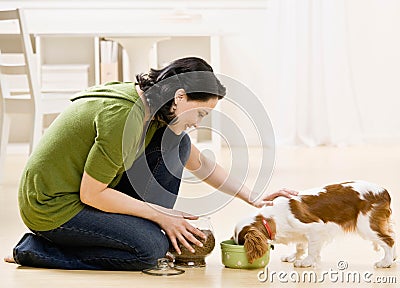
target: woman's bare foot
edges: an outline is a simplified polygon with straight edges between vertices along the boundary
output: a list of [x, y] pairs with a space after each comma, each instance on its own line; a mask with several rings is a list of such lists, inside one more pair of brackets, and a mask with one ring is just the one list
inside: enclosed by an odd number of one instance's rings
[[11, 256], [6, 256], [4, 259], [5, 262], [10, 263], [16, 263], [13, 257]]

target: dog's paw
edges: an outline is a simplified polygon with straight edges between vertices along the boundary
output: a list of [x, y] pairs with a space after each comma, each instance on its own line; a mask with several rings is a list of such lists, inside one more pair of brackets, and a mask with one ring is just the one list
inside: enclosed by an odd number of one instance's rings
[[393, 263], [393, 261], [384, 258], [380, 261], [375, 263], [374, 266], [377, 268], [387, 268], [391, 267], [391, 266]]
[[286, 262], [293, 263], [296, 259], [297, 254], [295, 253], [292, 254], [284, 256], [281, 257], [281, 261], [284, 262]]
[[298, 260], [294, 261], [294, 267], [301, 268], [314, 267], [316, 265], [316, 261], [314, 257], [312, 256], [307, 256], [307, 257], [301, 260]]

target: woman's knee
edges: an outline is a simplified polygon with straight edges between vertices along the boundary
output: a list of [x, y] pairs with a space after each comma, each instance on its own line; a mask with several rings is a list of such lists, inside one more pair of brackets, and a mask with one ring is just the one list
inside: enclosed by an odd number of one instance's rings
[[154, 266], [157, 262], [157, 259], [165, 257], [167, 252], [169, 248], [169, 242], [167, 236], [163, 234], [161, 237], [150, 237], [144, 236], [144, 240], [146, 241], [146, 245], [142, 251], [137, 255], [139, 259], [142, 263], [147, 264], [150, 266]]

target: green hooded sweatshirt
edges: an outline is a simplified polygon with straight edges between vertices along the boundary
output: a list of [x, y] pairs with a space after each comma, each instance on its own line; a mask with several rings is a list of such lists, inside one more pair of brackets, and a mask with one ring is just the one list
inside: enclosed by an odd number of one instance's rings
[[[36, 148], [30, 156], [21, 178], [18, 197], [21, 217], [28, 228], [38, 231], [47, 231], [58, 227], [72, 218], [84, 208], [84, 204], [80, 200], [80, 187], [82, 176], [84, 171], [94, 178], [110, 187], [115, 187], [124, 172], [144, 150], [145, 145], [141, 145], [144, 125], [144, 107], [133, 83], [112, 82], [102, 85], [91, 87], [71, 97], [72, 103], [56, 119], [45, 132]], [[146, 134], [145, 140], [147, 144], [159, 126], [153, 120]]]

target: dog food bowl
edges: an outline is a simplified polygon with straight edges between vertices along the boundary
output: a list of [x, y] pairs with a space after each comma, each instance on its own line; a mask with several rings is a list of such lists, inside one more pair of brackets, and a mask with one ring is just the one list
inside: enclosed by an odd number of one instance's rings
[[257, 259], [251, 264], [248, 262], [245, 249], [243, 245], [238, 245], [232, 240], [225, 240], [220, 243], [222, 255], [222, 262], [227, 268], [246, 269], [253, 269], [262, 268], [266, 266], [269, 262], [270, 258], [270, 253], [271, 245], [269, 245], [267, 252], [261, 257]]
[[176, 253], [175, 249], [171, 246], [169, 251], [173, 256], [175, 260], [174, 262], [177, 267], [182, 267], [186, 268], [195, 267], [205, 267], [206, 263], [205, 258], [211, 253], [215, 246], [215, 240], [212, 226], [209, 217], [201, 217], [196, 220], [187, 220], [191, 225], [200, 230], [206, 235], [206, 240], [202, 239], [196, 235], [194, 235], [196, 239], [203, 243], [203, 247], [193, 246], [195, 250], [195, 253], [190, 252], [187, 248], [180, 243], [178, 244], [180, 249], [182, 253], [180, 255]]

